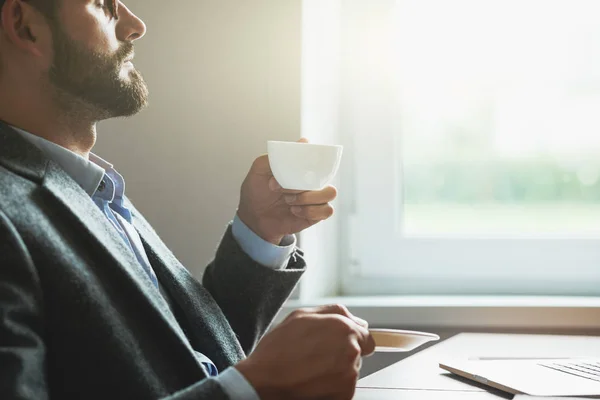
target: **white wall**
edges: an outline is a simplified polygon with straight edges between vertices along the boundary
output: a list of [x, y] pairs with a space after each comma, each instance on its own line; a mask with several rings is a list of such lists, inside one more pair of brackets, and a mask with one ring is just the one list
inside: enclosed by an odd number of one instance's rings
[[300, 100], [301, 0], [191, 0], [165, 1], [129, 0], [124, 3], [147, 23], [148, 29], [146, 37], [137, 42], [135, 65], [143, 73], [151, 91], [150, 107], [133, 118], [103, 122], [100, 127], [98, 143], [94, 151], [114, 164], [125, 177], [127, 184], [126, 192], [186, 267], [198, 276], [210, 260], [227, 223], [234, 215], [239, 197], [239, 187], [254, 158], [266, 151], [266, 139], [295, 140], [300, 137]]

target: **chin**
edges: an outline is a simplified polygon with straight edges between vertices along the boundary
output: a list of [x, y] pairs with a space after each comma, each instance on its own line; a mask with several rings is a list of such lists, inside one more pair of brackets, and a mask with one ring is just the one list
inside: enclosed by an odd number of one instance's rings
[[131, 82], [133, 77], [139, 74], [137, 72], [135, 69], [125, 67], [123, 68], [122, 68], [119, 75], [122, 81], [129, 82]]

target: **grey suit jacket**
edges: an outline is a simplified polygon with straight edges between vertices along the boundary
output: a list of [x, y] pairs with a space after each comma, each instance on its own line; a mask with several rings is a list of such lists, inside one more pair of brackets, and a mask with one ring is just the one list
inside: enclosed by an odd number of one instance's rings
[[213, 262], [208, 266], [201, 284], [191, 276], [164, 244], [149, 224], [131, 204], [134, 221], [159, 280], [173, 300], [174, 313], [140, 267], [135, 257], [87, 194], [56, 164], [5, 124], [0, 122], [0, 399], [178, 399], [228, 399], [219, 383], [208, 377], [192, 351], [197, 350], [209, 357], [220, 371], [237, 363], [251, 351], [297, 283], [305, 267], [301, 252], [296, 250], [286, 270], [275, 270], [258, 265], [241, 250], [228, 227]]

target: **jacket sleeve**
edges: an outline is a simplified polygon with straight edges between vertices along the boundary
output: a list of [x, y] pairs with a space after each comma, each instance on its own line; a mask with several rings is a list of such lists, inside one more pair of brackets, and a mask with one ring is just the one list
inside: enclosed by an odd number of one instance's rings
[[203, 278], [203, 285], [211, 294], [221, 308], [239, 339], [245, 353], [250, 354], [259, 340], [268, 329], [277, 313], [290, 295], [306, 268], [306, 264], [303, 258], [303, 252], [298, 249], [294, 250], [286, 269], [277, 270], [260, 265], [250, 258], [241, 248], [233, 236], [230, 224], [218, 248], [215, 258], [205, 271]]

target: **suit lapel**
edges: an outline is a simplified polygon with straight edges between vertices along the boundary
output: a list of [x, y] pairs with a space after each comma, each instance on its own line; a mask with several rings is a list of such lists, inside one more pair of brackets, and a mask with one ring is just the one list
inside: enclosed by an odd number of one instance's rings
[[102, 265], [107, 268], [117, 268], [117, 274], [129, 280], [135, 287], [147, 300], [151, 309], [168, 325], [183, 344], [191, 350], [188, 340], [176, 321], [167, 304], [148, 276], [143, 270], [134, 255], [117, 233], [106, 217], [94, 203], [84, 190], [73, 180], [54, 162], [49, 161], [43, 186], [62, 206], [78, 227], [88, 233], [93, 239], [115, 262]]
[[242, 360], [245, 356], [241, 347], [227, 320], [212, 297], [200, 283], [192, 277], [189, 273], [179, 262], [141, 215], [140, 216], [130, 203], [126, 205], [132, 209], [134, 224], [144, 244], [146, 252], [159, 279], [180, 307], [187, 326], [192, 328], [188, 335], [192, 341], [197, 344], [197, 350], [210, 357], [220, 371]]

